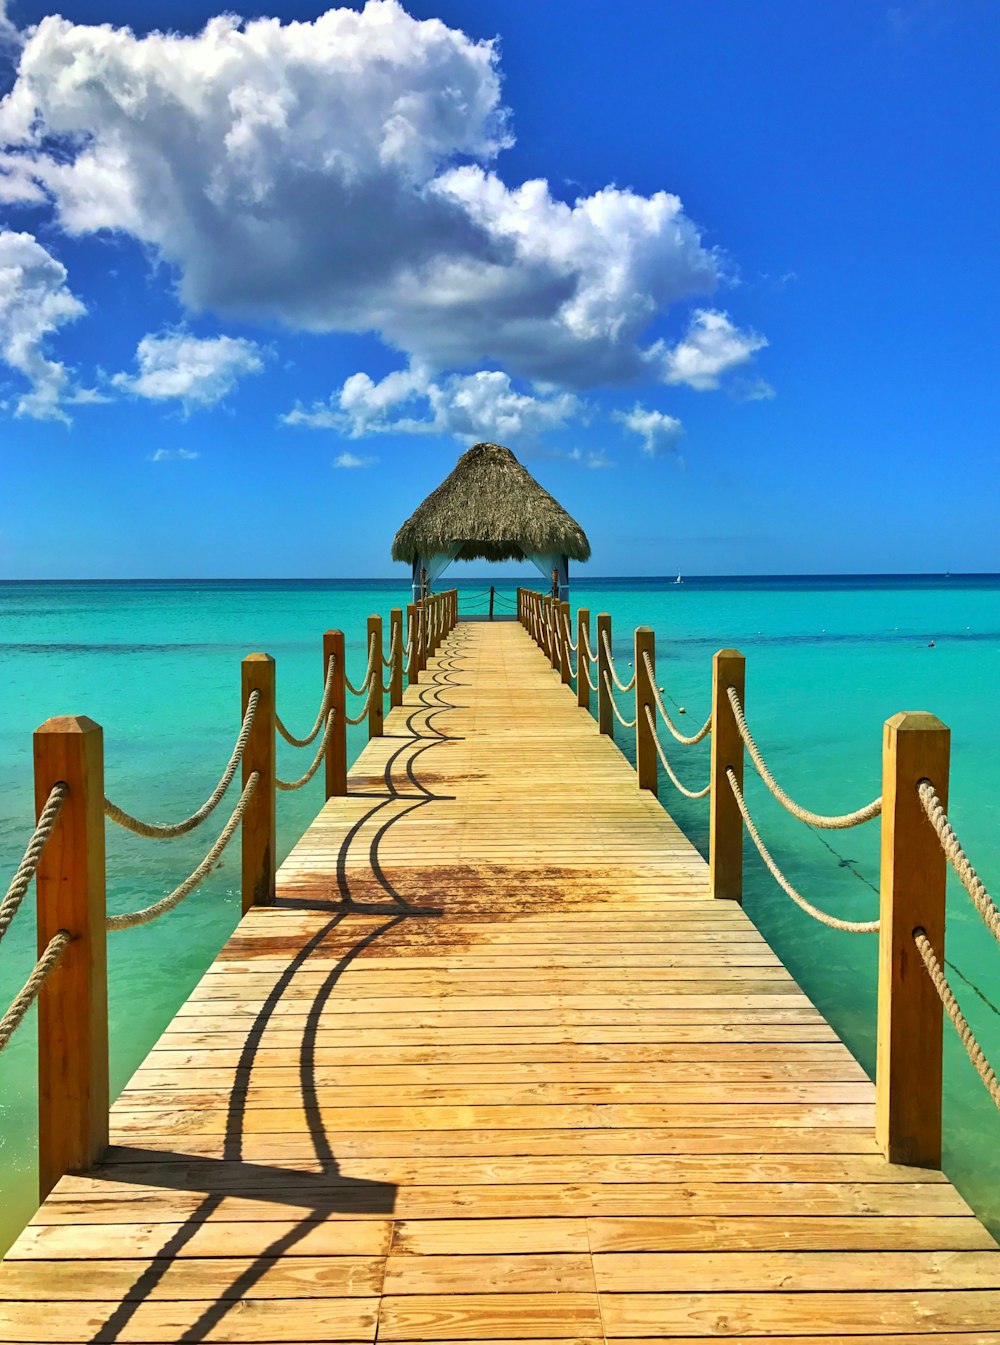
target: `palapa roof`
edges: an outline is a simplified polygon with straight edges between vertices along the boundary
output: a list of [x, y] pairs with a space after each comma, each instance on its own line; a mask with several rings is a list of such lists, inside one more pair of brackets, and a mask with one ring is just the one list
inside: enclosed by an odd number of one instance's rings
[[462, 455], [453, 471], [423, 502], [397, 532], [392, 547], [392, 560], [411, 562], [418, 556], [442, 554], [461, 542], [456, 559], [471, 560], [480, 558], [493, 562], [527, 558], [534, 554], [558, 554], [576, 561], [587, 561], [591, 555], [590, 543], [579, 525], [518, 461], [508, 447], [486, 442], [474, 445]]

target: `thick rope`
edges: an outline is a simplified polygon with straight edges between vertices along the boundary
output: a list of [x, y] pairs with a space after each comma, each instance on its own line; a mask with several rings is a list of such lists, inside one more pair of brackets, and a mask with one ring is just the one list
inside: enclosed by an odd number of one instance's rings
[[[358, 715], [354, 717], [345, 715], [346, 724], [355, 725], [360, 723], [368, 716], [375, 691], [375, 684], [369, 684], [368, 691], [364, 702]], [[379, 688], [381, 693], [381, 681], [379, 681]]]
[[291, 734], [281, 720], [280, 716], [275, 715], [276, 728], [283, 738], [292, 746], [298, 748], [304, 748], [313, 742], [326, 721], [329, 711], [333, 693], [333, 687], [335, 663], [335, 655], [330, 655], [323, 694], [315, 723], [309, 733], [304, 738], [298, 738]]
[[711, 712], [702, 727], [693, 735], [688, 736], [681, 733], [674, 724], [663, 702], [660, 691], [655, 682], [655, 671], [648, 651], [643, 651], [643, 660], [657, 708], [668, 729], [676, 740], [683, 745], [694, 745], [700, 742], [712, 731], [712, 715]]
[[925, 812], [937, 834], [947, 858], [993, 936], [1000, 942], [1000, 911], [987, 891], [961, 846], [944, 809], [930, 781], [924, 780], [918, 784], [918, 793]]
[[626, 720], [622, 715], [618, 708], [607, 672], [604, 672], [604, 680], [611, 706], [615, 715], [624, 728], [634, 728], [636, 725], [636, 719]]
[[588, 627], [583, 627], [580, 633], [580, 640], [583, 644], [586, 657], [589, 662], [597, 662], [597, 656], [593, 651], [590, 642]]
[[357, 695], [362, 695], [370, 685], [373, 679], [375, 671], [375, 658], [376, 638], [374, 634], [370, 638], [367, 664], [365, 676], [360, 686], [355, 686], [347, 676], [345, 671], [345, 684], [348, 690]]
[[648, 705], [644, 705], [645, 716], [660, 760], [668, 776], [675, 787], [681, 794], [690, 799], [697, 800], [705, 797], [711, 792], [711, 780], [701, 791], [693, 791], [684, 786], [674, 772], [665, 754], [657, 733], [655, 721], [652, 711]]
[[259, 774], [255, 770], [250, 776], [233, 812], [215, 843], [195, 870], [171, 893], [152, 905], [133, 912], [108, 916], [106, 922], [107, 931], [116, 931], [131, 928], [148, 923], [172, 909], [196, 888], [212, 870], [241, 822], [259, 781]]
[[636, 681], [636, 673], [634, 672], [632, 678], [627, 684], [622, 682], [616, 673], [614, 660], [606, 630], [602, 634], [604, 649], [608, 662], [608, 666], [612, 677], [615, 683], [622, 692], [626, 693], [630, 691], [634, 688]]
[[596, 693], [598, 690], [598, 683], [591, 679], [589, 663], [585, 662], [582, 665], [585, 678], [591, 690]]
[[778, 884], [793, 901], [816, 920], [832, 928], [851, 933], [870, 933], [879, 932], [880, 920], [864, 922], [846, 921], [825, 912], [808, 902], [792, 885], [778, 867], [764, 844], [750, 815], [744, 798], [732, 769], [727, 767], [726, 775], [748, 832], [765, 864]]
[[4, 1049], [37, 997], [46, 980], [59, 961], [71, 938], [67, 931], [59, 930], [50, 940], [24, 985], [0, 1020], [0, 1053]]
[[579, 646], [579, 642], [574, 642], [571, 637], [571, 629], [568, 615], [564, 613], [563, 617], [564, 637], [572, 653], [577, 653]]
[[798, 819], [814, 827], [828, 829], [847, 829], [867, 822], [880, 815], [882, 808], [881, 796], [854, 812], [848, 814], [832, 816], [817, 814], [796, 803], [777, 783], [767, 766], [749, 730], [736, 688], [728, 687], [727, 692], [739, 733], [761, 779], [778, 802], [790, 813]]
[[335, 717], [335, 712], [330, 711], [327, 717], [326, 726], [314, 759], [304, 774], [294, 782], [287, 782], [275, 777], [275, 786], [277, 790], [288, 792], [297, 790], [305, 786], [313, 778], [324, 758], [327, 748], [330, 734]]
[[153, 839], [170, 839], [193, 831], [212, 813], [226, 792], [242, 759], [252, 727], [259, 699], [259, 691], [253, 690], [250, 695], [242, 726], [230, 759], [221, 778], [212, 793], [196, 812], [179, 822], [171, 824], [148, 823], [134, 817], [105, 797], [104, 810], [109, 820], [137, 835]]
[[394, 625], [393, 632], [388, 657], [383, 657], [382, 662], [384, 667], [391, 668], [393, 663], [394, 658], [398, 650], [400, 635], [400, 629], [398, 625]]
[[0, 941], [5, 934], [17, 912], [35, 873], [64, 801], [68, 793], [68, 786], [63, 782], [57, 782], [51, 789], [20, 863], [0, 904]]
[[981, 1046], [960, 1009], [942, 968], [935, 954], [924, 929], [919, 927], [913, 931], [913, 938], [929, 976], [970, 1060], [996, 1106], [1000, 1109], [1000, 1083]]

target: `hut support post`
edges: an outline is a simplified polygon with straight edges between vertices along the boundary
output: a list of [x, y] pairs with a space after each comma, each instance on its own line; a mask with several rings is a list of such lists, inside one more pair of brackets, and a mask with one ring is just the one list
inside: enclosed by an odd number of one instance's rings
[[914, 931], [922, 928], [940, 964], [944, 966], [946, 859], [937, 836], [925, 814], [917, 791], [920, 780], [928, 779], [946, 809], [948, 801], [950, 731], [934, 716], [920, 712], [892, 716], [884, 726], [876, 1096], [876, 1140], [888, 1162], [940, 1168], [941, 1152], [943, 1009], [913, 938]]
[[54, 785], [61, 781], [69, 787], [37, 868], [37, 947], [40, 956], [57, 933], [63, 930], [72, 937], [42, 987], [38, 1001], [38, 1048], [39, 1194], [43, 1201], [65, 1172], [83, 1172], [97, 1161], [108, 1142], [109, 1112], [103, 733], [101, 727], [84, 716], [65, 716], [47, 720], [33, 735], [36, 816], [41, 815]]
[[[655, 675], [655, 634], [649, 626], [635, 629], [634, 642], [636, 744], [636, 762], [639, 788], [648, 790], [655, 795], [658, 791], [657, 755], [654, 741], [656, 712], [653, 682]], [[652, 669], [652, 673], [645, 667], [647, 654]]]
[[744, 756], [743, 744], [728, 695], [728, 688], [732, 686], [745, 706], [745, 659], [737, 650], [727, 649], [716, 653], [713, 660], [710, 816], [710, 892], [713, 897], [741, 902], [743, 869], [743, 821], [726, 773], [731, 768], [741, 792], [743, 788]]
[[579, 608], [577, 614], [577, 704], [589, 712], [590, 701], [589, 666], [590, 661], [588, 653], [590, 617], [589, 609]]
[[598, 711], [598, 725], [600, 733], [613, 737], [613, 711], [611, 705], [610, 669], [607, 650], [611, 648], [612, 633], [611, 616], [605, 612], [597, 615], [596, 633], [597, 637]]
[[327, 743], [325, 762], [326, 798], [344, 796], [347, 791], [346, 694], [345, 679], [345, 643], [343, 631], [327, 630], [323, 638], [323, 651], [324, 669], [328, 668], [331, 657], [334, 661], [333, 683], [331, 705], [333, 719]]

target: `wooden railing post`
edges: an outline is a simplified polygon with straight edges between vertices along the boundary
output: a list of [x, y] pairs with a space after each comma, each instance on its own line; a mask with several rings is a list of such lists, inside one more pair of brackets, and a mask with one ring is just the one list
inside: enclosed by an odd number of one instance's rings
[[589, 609], [579, 608], [577, 614], [577, 667], [578, 671], [577, 684], [577, 705], [589, 711], [590, 699], [590, 687], [588, 676], [590, 669], [589, 661], [586, 650], [589, 637], [590, 615]]
[[559, 640], [561, 675], [561, 680], [564, 685], [572, 685], [572, 651], [570, 645], [571, 636], [570, 623], [570, 606], [568, 601], [560, 601], [557, 605], [559, 628]]
[[417, 638], [418, 657], [417, 666], [418, 672], [424, 671], [426, 667], [426, 640], [427, 636], [426, 621], [426, 604], [424, 599], [420, 599], [417, 604], [417, 626], [416, 630]]
[[728, 695], [728, 687], [735, 688], [741, 703], [745, 704], [745, 658], [737, 650], [727, 649], [716, 653], [713, 659], [710, 818], [710, 892], [713, 897], [741, 902], [743, 867], [743, 825], [742, 818], [727, 776], [727, 770], [731, 769], [742, 792], [743, 786], [744, 758], [743, 744]]
[[490, 587], [489, 600], [489, 620], [492, 621], [494, 617], [495, 586], [491, 585]]
[[611, 647], [612, 635], [611, 616], [605, 612], [597, 615], [596, 629], [598, 661], [596, 665], [598, 676], [598, 725], [600, 733], [613, 737], [613, 711], [611, 706], [610, 665], [607, 650]]
[[42, 988], [38, 1000], [39, 1191], [43, 1201], [64, 1173], [85, 1171], [97, 1160], [108, 1145], [109, 1109], [103, 742], [102, 727], [82, 715], [51, 718], [34, 733], [35, 815], [40, 815], [56, 782], [64, 782], [69, 788], [37, 869], [37, 935], [39, 956], [61, 929], [72, 937]]
[[913, 930], [922, 927], [940, 964], [944, 966], [946, 859], [937, 836], [924, 811], [916, 788], [922, 779], [930, 780], [944, 808], [948, 806], [950, 730], [931, 714], [902, 712], [887, 720], [884, 728], [881, 833], [881, 874], [876, 1093], [876, 1140], [889, 1162], [939, 1168], [941, 1157], [943, 1007], [913, 940]]
[[[636, 765], [639, 788], [658, 794], [658, 760], [653, 736], [655, 732], [655, 717], [651, 729], [649, 715], [655, 716], [656, 709], [653, 691], [653, 679], [655, 675], [655, 633], [649, 626], [635, 629], [634, 644], [636, 742]], [[647, 654], [653, 670], [652, 675], [647, 671], [645, 658]]]
[[561, 640], [559, 634], [559, 621], [560, 613], [559, 600], [555, 597], [550, 597], [548, 604], [549, 634], [549, 651], [551, 666], [558, 672], [560, 668], [560, 662]]
[[242, 780], [244, 788], [254, 770], [258, 773], [257, 786], [245, 810], [241, 827], [242, 847], [242, 907], [244, 914], [254, 906], [273, 904], [275, 892], [276, 851], [275, 754], [275, 661], [268, 653], [253, 653], [242, 660], [242, 712], [245, 717], [249, 697], [255, 689], [259, 692], [258, 704], [242, 760]]
[[392, 608], [390, 614], [390, 645], [391, 657], [390, 680], [390, 707], [396, 707], [402, 704], [403, 694], [403, 653], [404, 635], [401, 608]]
[[407, 642], [410, 646], [407, 662], [407, 684], [412, 686], [417, 683], [419, 672], [419, 614], [418, 605], [410, 602], [407, 606]]
[[[367, 624], [368, 647], [373, 669], [373, 679], [369, 689], [368, 731], [369, 739], [383, 736], [384, 703], [383, 696], [383, 647], [382, 620], [380, 615], [370, 615]], [[372, 653], [372, 643], [375, 649]]]
[[328, 630], [323, 637], [323, 649], [324, 669], [328, 669], [330, 657], [334, 658], [334, 669], [331, 708], [334, 717], [327, 744], [325, 764], [326, 798], [345, 795], [347, 791], [347, 743], [345, 667], [345, 643], [343, 631], [338, 630]]

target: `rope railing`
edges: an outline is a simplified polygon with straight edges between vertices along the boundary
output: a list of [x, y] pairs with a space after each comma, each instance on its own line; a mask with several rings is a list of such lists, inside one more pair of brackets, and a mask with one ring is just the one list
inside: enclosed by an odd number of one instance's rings
[[17, 994], [0, 1020], [0, 1053], [4, 1049], [32, 1006], [46, 981], [57, 965], [71, 940], [70, 934], [64, 930], [59, 930], [52, 936], [21, 989]]
[[695, 745], [702, 741], [711, 732], [713, 716], [711, 712], [701, 728], [694, 735], [684, 735], [674, 724], [664, 704], [660, 689], [656, 686], [654, 668], [648, 652], [643, 652], [643, 658], [644, 666], [649, 678], [652, 694], [658, 711], [668, 729], [676, 740], [683, 745]]
[[[592, 691], [597, 692], [599, 688], [599, 683], [593, 680], [592, 681], [590, 669], [586, 660], [582, 665], [584, 675], [587, 683]], [[579, 656], [578, 658], [578, 666], [579, 664]]]
[[318, 748], [312, 762], [303, 775], [293, 782], [287, 782], [275, 776], [275, 788], [280, 791], [287, 792], [292, 792], [302, 788], [312, 780], [324, 760], [327, 750], [330, 735], [335, 718], [335, 713], [331, 710], [327, 716], [325, 729]]
[[58, 781], [51, 789], [20, 863], [0, 904], [0, 941], [4, 937], [20, 906], [33, 878], [68, 792], [66, 784]]
[[352, 694], [363, 695], [370, 685], [375, 675], [376, 643], [375, 635], [370, 637], [368, 651], [368, 660], [364, 678], [360, 686], [355, 686], [345, 672], [344, 678], [345, 686]]
[[652, 739], [661, 763], [666, 773], [674, 786], [681, 794], [690, 799], [697, 800], [704, 798], [711, 792], [711, 781], [702, 789], [698, 791], [692, 791], [681, 782], [671, 767], [657, 733], [655, 719], [649, 705], [644, 705], [643, 709]]
[[287, 743], [296, 748], [305, 748], [313, 742], [328, 718], [333, 691], [336, 662], [335, 656], [331, 656], [328, 662], [327, 673], [324, 685], [324, 689], [317, 717], [312, 728], [306, 736], [299, 738], [291, 734], [277, 714], [275, 714], [275, 725], [277, 730]]
[[250, 775], [233, 812], [216, 841], [193, 872], [169, 894], [160, 900], [144, 908], [129, 913], [108, 915], [106, 925], [109, 932], [133, 928], [148, 923], [176, 907], [187, 896], [194, 891], [213, 869], [241, 822], [259, 781], [259, 774], [255, 771]]
[[841, 815], [826, 815], [818, 814], [798, 804], [781, 788], [768, 768], [749, 730], [738, 694], [733, 687], [728, 687], [727, 694], [741, 738], [761, 779], [774, 797], [785, 809], [799, 820], [817, 828], [830, 829], [848, 829], [865, 823], [880, 815], [882, 810], [882, 798], [878, 797], [854, 812]]
[[110, 821], [135, 834], [149, 839], [171, 839], [193, 831], [210, 816], [227, 791], [241, 762], [252, 728], [259, 700], [259, 693], [254, 691], [249, 698], [241, 729], [224, 772], [212, 793], [195, 812], [179, 822], [166, 824], [146, 822], [133, 816], [106, 797], [104, 801], [104, 813]]
[[571, 635], [570, 623], [568, 615], [564, 612], [562, 621], [564, 633], [563, 636], [572, 653], [577, 653], [579, 648], [579, 641], [573, 642]]
[[390, 668], [393, 666], [393, 662], [399, 651], [400, 629], [398, 625], [394, 624], [392, 637], [389, 650], [388, 656], [382, 658], [383, 667]]
[[970, 1060], [996, 1107], [1000, 1110], [1000, 1083], [979, 1042], [961, 1011], [944, 971], [923, 928], [919, 927], [913, 930], [912, 936], [924, 966], [947, 1014]]
[[[356, 725], [362, 722], [369, 714], [375, 691], [375, 683], [370, 683], [368, 687], [368, 691], [360, 711], [358, 715], [353, 717], [345, 715], [346, 723], [350, 725]], [[381, 681], [379, 681], [379, 694], [381, 694]]]
[[742, 791], [731, 767], [725, 773], [747, 831], [766, 866], [775, 880], [785, 893], [804, 911], [818, 921], [832, 928], [851, 933], [873, 933], [879, 931], [880, 923], [879, 919], [865, 922], [847, 921], [823, 911], [811, 903], [799, 893], [779, 868], [762, 840], [750, 814]]
[[616, 671], [614, 659], [606, 631], [603, 636], [604, 651], [608, 661], [608, 668], [613, 680], [620, 691], [627, 693], [635, 688], [636, 680], [636, 675], [635, 671], [627, 684], [621, 681]]
[[607, 691], [611, 707], [616, 717], [623, 727], [627, 728], [635, 728], [637, 721], [636, 719], [628, 720], [624, 718], [617, 705], [608, 676], [607, 672], [604, 673], [604, 681]]
[[1000, 942], [1000, 911], [985, 887], [965, 853], [931, 782], [923, 779], [918, 785], [918, 796], [928, 819], [936, 832], [945, 855], [993, 937]]
[[[593, 652], [587, 627], [582, 627], [580, 634], [580, 639], [585, 647], [585, 654], [588, 661], [592, 663], [597, 662], [598, 656]], [[597, 690], [596, 686], [591, 689]]]

